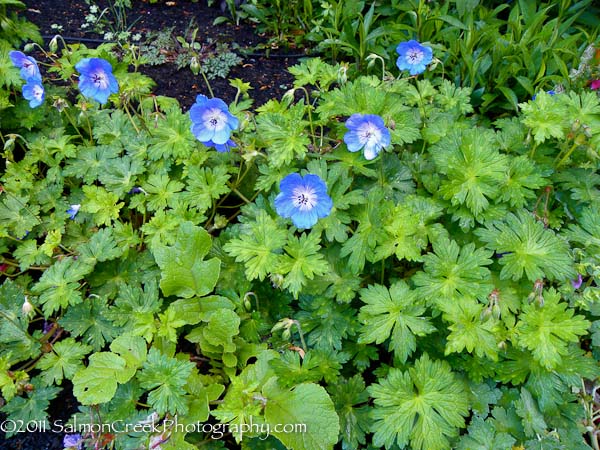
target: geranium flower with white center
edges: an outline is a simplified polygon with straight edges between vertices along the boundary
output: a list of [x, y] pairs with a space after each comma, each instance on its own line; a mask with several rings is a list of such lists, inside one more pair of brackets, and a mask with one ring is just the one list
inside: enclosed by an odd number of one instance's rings
[[432, 49], [429, 47], [421, 45], [420, 43], [414, 40], [400, 43], [397, 47], [396, 50], [399, 55], [396, 62], [397, 67], [401, 70], [409, 70], [410, 75], [416, 75], [425, 71], [426, 67], [432, 60]]
[[238, 128], [239, 120], [229, 112], [227, 104], [223, 100], [216, 98], [209, 99], [203, 95], [197, 95], [196, 102], [189, 111], [192, 123], [191, 130], [195, 137], [206, 146], [216, 148], [217, 152], [228, 152], [230, 147], [235, 147], [236, 145], [230, 138], [232, 131]]
[[349, 131], [344, 135], [344, 139], [349, 151], [354, 152], [364, 149], [364, 155], [367, 160], [373, 159], [378, 155], [382, 148], [390, 145], [391, 139], [389, 130], [385, 126], [383, 119], [379, 115], [359, 114], [353, 114], [346, 122], [345, 124]]
[[19, 51], [12, 51], [8, 53], [14, 66], [20, 69], [20, 74], [22, 79], [29, 82], [29, 80], [35, 80], [41, 83], [42, 79], [40, 71], [36, 61], [33, 57], [28, 56], [23, 53]]
[[284, 178], [280, 183], [280, 192], [275, 199], [275, 207], [278, 214], [284, 218], [291, 218], [295, 226], [300, 229], [306, 229], [310, 228], [316, 224], [319, 218], [327, 217], [330, 213], [333, 205], [332, 199], [327, 195], [327, 187], [325, 183], [319, 176], [312, 174], [308, 174], [303, 177], [296, 173], [292, 173]]
[[112, 72], [112, 67], [108, 61], [100, 58], [84, 58], [74, 66], [80, 72], [79, 81], [79, 89], [83, 96], [96, 100], [101, 104], [105, 104], [108, 100], [109, 96], [114, 93], [118, 93], [119, 89], [118, 83]]
[[22, 94], [25, 99], [29, 101], [29, 105], [31, 108], [35, 108], [41, 105], [45, 98], [45, 91], [40, 81], [32, 78], [28, 80], [26, 84], [22, 88]]

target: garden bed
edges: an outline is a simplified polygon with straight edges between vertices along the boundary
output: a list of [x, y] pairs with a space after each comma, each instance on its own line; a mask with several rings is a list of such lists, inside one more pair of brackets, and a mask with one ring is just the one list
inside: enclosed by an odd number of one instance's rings
[[[231, 69], [228, 78], [219, 77], [210, 81], [214, 94], [229, 103], [233, 101], [236, 91], [229, 83], [228, 79], [239, 78], [251, 85], [251, 96], [254, 100], [254, 106], [258, 106], [273, 98], [279, 98], [290, 88], [293, 77], [287, 72], [287, 68], [297, 63], [302, 51], [272, 49], [266, 46], [267, 39], [257, 35], [255, 27], [248, 21], [236, 25], [229, 21], [213, 26], [215, 18], [228, 16], [217, 5], [209, 7], [206, 0], [197, 2], [185, 1], [149, 3], [145, 1], [132, 1], [132, 8], [126, 9], [128, 23], [132, 23], [131, 34], [140, 33], [143, 40], [147, 33], [173, 28], [172, 36], [185, 36], [186, 32], [198, 28], [197, 41], [201, 44], [212, 42], [227, 43], [242, 58], [242, 62]], [[60, 33], [68, 43], [81, 42], [92, 48], [103, 40], [100, 34], [82, 29], [90, 6], [83, 0], [67, 0], [58, 2], [54, 0], [28, 0], [25, 15], [32, 22], [36, 24], [47, 42], [59, 32], [52, 25], [61, 25]], [[166, 63], [161, 65], [143, 65], [140, 71], [153, 79], [157, 84], [154, 90], [155, 94], [178, 98], [183, 109], [189, 109], [198, 94], [210, 95], [205, 83], [200, 75], [194, 76], [189, 68], [177, 69], [176, 64]], [[101, 10], [108, 6], [105, 0], [94, 2]]]
[[[0, 377], [2, 427], [10, 439], [0, 440], [0, 449], [62, 448], [111, 449], [209, 450], [236, 449], [354, 450], [407, 448], [418, 449], [600, 450], [600, 221], [600, 45], [588, 39], [599, 34], [600, 20], [589, 15], [590, 0], [542, 3], [524, 1], [467, 7], [474, 2], [419, 2], [416, 12], [408, 2], [248, 2], [243, 6], [282, 42], [312, 42], [324, 58], [266, 54], [267, 38], [257, 38], [251, 25], [214, 24], [221, 10], [185, 1], [154, 4], [136, 1], [128, 14], [128, 40], [81, 32], [88, 5], [81, 2], [29, 2], [26, 16], [41, 26], [46, 46], [25, 45], [39, 36], [12, 14], [2, 18], [0, 43], [0, 135], [3, 158], [0, 162]], [[211, 62], [230, 50], [243, 59], [225, 78], [206, 83]], [[141, 54], [135, 37], [168, 29], [173, 48], [155, 34]], [[293, 27], [281, 27], [287, 17], [299, 19]], [[68, 45], [53, 37], [60, 27]]]

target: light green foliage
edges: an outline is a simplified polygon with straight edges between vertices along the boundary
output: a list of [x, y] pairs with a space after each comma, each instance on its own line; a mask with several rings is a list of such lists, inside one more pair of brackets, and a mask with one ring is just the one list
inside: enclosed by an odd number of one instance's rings
[[192, 153], [197, 146], [196, 141], [190, 130], [190, 121], [188, 115], [183, 114], [179, 108], [173, 107], [166, 112], [166, 117], [161, 120], [157, 120], [157, 127], [152, 132], [151, 144], [148, 150], [148, 156], [153, 160], [157, 160], [164, 158], [185, 159]]
[[456, 450], [484, 450], [511, 449], [516, 442], [516, 439], [506, 432], [498, 432], [492, 422], [488, 420], [484, 421], [481, 417], [475, 417], [468, 429], [468, 434], [461, 437]]
[[226, 185], [230, 177], [226, 168], [222, 166], [218, 166], [214, 169], [194, 166], [188, 167], [186, 191], [182, 194], [187, 201], [195, 208], [202, 213], [211, 207], [213, 200], [217, 199], [222, 195], [230, 192], [230, 188]]
[[195, 226], [189, 222], [183, 222], [179, 228], [175, 245], [169, 247], [165, 246], [158, 246], [153, 249], [154, 256], [162, 272], [160, 286], [165, 296], [175, 295], [186, 298], [205, 295], [211, 292], [217, 281], [220, 269], [220, 261], [216, 257], [206, 261], [203, 259], [209, 251], [212, 244], [210, 237], [204, 229]]
[[[50, 402], [56, 398], [60, 391], [58, 387], [52, 386], [45, 386], [39, 378], [34, 378], [31, 384], [33, 389], [23, 396], [16, 397], [8, 404], [3, 407], [2, 411], [7, 414], [9, 420], [15, 421], [16, 424], [40, 423], [44, 425], [46, 429], [50, 429], [49, 416], [47, 412]], [[7, 429], [6, 437], [9, 437], [15, 434], [13, 430]]]
[[275, 167], [279, 167], [290, 163], [295, 158], [299, 158], [303, 157], [307, 150], [310, 140], [306, 134], [305, 129], [308, 124], [303, 118], [305, 114], [305, 107], [303, 103], [298, 103], [284, 112], [266, 112], [257, 116], [257, 132], [265, 146], [268, 154], [269, 163]]
[[372, 413], [373, 423], [371, 428], [374, 433], [373, 441], [376, 446], [390, 448], [396, 443], [400, 448], [409, 445], [416, 450], [441, 450], [449, 447], [449, 439], [458, 435], [458, 429], [464, 425], [464, 418], [468, 413], [468, 402], [466, 398], [463, 385], [453, 373], [446, 362], [432, 360], [425, 354], [406, 371], [392, 368], [386, 378], [380, 380], [367, 389], [374, 400], [375, 407]]
[[61, 308], [65, 308], [69, 305], [75, 305], [82, 302], [82, 298], [79, 281], [91, 271], [91, 267], [82, 262], [71, 257], [67, 257], [54, 264], [45, 272], [37, 283], [33, 286], [32, 291], [39, 295], [39, 303], [43, 305], [43, 309], [46, 316]]
[[415, 291], [410, 290], [405, 282], [399, 282], [394, 284], [388, 289], [380, 285], [373, 285], [361, 291], [361, 300], [367, 304], [361, 307], [358, 319], [363, 324], [358, 343], [375, 343], [380, 344], [390, 338], [389, 348], [401, 362], [406, 362], [407, 358], [416, 350], [416, 336], [423, 336], [435, 332], [435, 328], [428, 318], [423, 316], [425, 307], [417, 303], [417, 295]]
[[332, 447], [338, 441], [339, 425], [339, 420], [332, 401], [323, 387], [312, 383], [299, 384], [290, 390], [280, 388], [273, 380], [266, 384], [262, 391], [267, 400], [264, 413], [265, 421], [273, 426], [277, 424], [306, 424], [306, 429], [289, 433], [277, 432], [272, 433], [288, 448], [298, 450], [325, 450]]
[[361, 376], [357, 374], [351, 378], [339, 380], [335, 385], [331, 386], [330, 392], [337, 411], [340, 418], [340, 430], [342, 438], [342, 445], [348, 448], [356, 448], [360, 444], [365, 445], [365, 435], [369, 430], [369, 416], [371, 408], [366, 404], [369, 398], [368, 392], [365, 387], [365, 383]]
[[535, 359], [548, 369], [552, 369], [561, 364], [563, 356], [568, 354], [568, 342], [578, 342], [579, 337], [587, 333], [590, 322], [580, 315], [574, 315], [574, 311], [566, 303], [561, 301], [559, 293], [552, 289], [544, 292], [544, 303], [542, 307], [536, 302], [524, 306], [519, 322], [516, 328], [518, 345], [531, 351]]
[[283, 287], [288, 288], [296, 299], [299, 293], [308, 280], [312, 280], [316, 276], [323, 275], [328, 271], [328, 266], [327, 262], [319, 252], [320, 248], [320, 240], [317, 234], [311, 233], [303, 234], [298, 238], [290, 236], [287, 244], [284, 248], [286, 254], [281, 257], [277, 273], [284, 275], [283, 283]]
[[38, 224], [38, 220], [39, 206], [28, 204], [30, 198], [12, 195], [4, 195], [0, 202], [0, 236], [12, 236], [20, 239], [24, 238], [29, 231]]
[[[23, 315], [21, 308], [25, 300], [25, 296], [23, 289], [10, 280], [6, 280], [0, 287], [0, 316], [2, 319], [0, 322], [0, 355], [7, 358], [5, 370], [13, 364], [39, 355], [40, 351], [40, 343], [30, 335], [28, 331], [29, 321], [28, 317]], [[8, 378], [12, 381], [12, 376]]]
[[258, 278], [262, 280], [269, 273], [277, 270], [279, 261], [279, 254], [286, 242], [286, 231], [278, 227], [276, 222], [265, 211], [259, 211], [254, 220], [241, 224], [239, 237], [230, 240], [223, 248], [227, 253], [235, 258], [237, 262], [244, 262], [246, 267], [245, 273], [248, 279], [251, 280]]
[[193, 363], [187, 361], [183, 361], [168, 357], [154, 348], [151, 348], [141, 370], [136, 376], [143, 388], [149, 389], [148, 400], [149, 404], [160, 414], [167, 412], [174, 414], [178, 413], [185, 414], [188, 410], [188, 404], [185, 391], [183, 387], [191, 373], [193, 367]]
[[572, 259], [566, 241], [555, 234], [552, 230], [545, 228], [543, 224], [526, 211], [520, 210], [516, 215], [512, 213], [506, 216], [504, 220], [495, 222], [487, 227], [476, 230], [476, 234], [486, 243], [488, 248], [492, 249], [498, 253], [505, 253], [499, 262], [503, 267], [499, 277], [503, 279], [519, 280], [525, 274], [530, 281], [545, 278], [563, 280], [575, 277]]
[[448, 305], [445, 310], [444, 319], [451, 324], [448, 327], [450, 333], [447, 338], [445, 354], [459, 353], [465, 349], [470, 353], [474, 353], [479, 357], [486, 357], [492, 360], [497, 360], [498, 345], [497, 336], [500, 335], [501, 327], [500, 323], [493, 317], [486, 320], [482, 319], [483, 305], [470, 301], [463, 301], [458, 304], [452, 305]]
[[522, 122], [531, 129], [536, 142], [541, 143], [552, 137], [559, 139], [563, 138], [565, 134], [565, 129], [568, 124], [565, 120], [567, 116], [564, 104], [545, 92], [537, 93], [536, 100], [531, 100], [526, 103], [519, 104], [523, 114]]
[[126, 364], [126, 360], [115, 353], [107, 352], [98, 352], [93, 354], [88, 358], [89, 362], [88, 366], [77, 371], [73, 378], [73, 392], [76, 398], [84, 405], [88, 405], [108, 402], [114, 397], [118, 383], [125, 383], [131, 378], [129, 373], [125, 370]]
[[52, 348], [52, 352], [44, 354], [38, 365], [40, 369], [45, 370], [41, 376], [45, 383], [49, 385], [54, 381], [60, 385], [64, 378], [71, 379], [74, 375], [83, 365], [82, 360], [92, 349], [90, 346], [77, 342], [72, 338], [68, 338], [56, 343]]
[[[236, 10], [240, 15], [264, 11], [263, 18], [301, 19], [307, 35], [294, 35], [294, 45], [304, 38], [356, 58], [356, 64], [328, 64], [324, 58], [307, 59], [292, 68], [294, 90], [253, 110], [249, 82], [229, 82], [239, 92], [228, 107], [241, 120], [233, 138], [237, 146], [223, 154], [203, 145], [191, 134], [189, 114], [173, 99], [148, 93], [153, 82], [141, 74], [143, 62], [126, 42], [89, 49], [79, 43], [52, 51], [42, 67], [46, 103], [33, 110], [22, 96], [19, 69], [12, 66], [0, 29], [0, 131], [2, 142], [0, 188], [0, 387], [7, 420], [47, 420], [72, 384], [79, 413], [70, 416], [82, 424], [114, 423], [194, 425], [194, 432], [179, 428], [88, 436], [86, 445], [121, 450], [159, 446], [164, 448], [321, 449], [556, 449], [581, 450], [598, 447], [599, 428], [590, 416], [599, 407], [591, 392], [598, 388], [600, 272], [599, 96], [588, 87], [600, 68], [596, 47], [581, 51], [592, 32], [591, 0], [549, 6], [523, 0], [491, 7], [475, 0], [447, 2], [378, 2], [328, 0], [316, 2], [248, 2]], [[278, 216], [274, 203], [282, 179], [290, 173], [318, 175], [333, 203], [330, 214], [305, 231]], [[94, 56], [111, 62], [121, 90], [102, 106], [77, 94], [75, 63]], [[345, 145], [346, 121], [353, 114], [380, 114], [392, 142], [371, 161]], [[415, 76], [397, 72], [395, 46], [414, 35], [433, 48], [433, 61], [424, 72]], [[204, 422], [228, 425], [223, 437], [197, 430]], [[178, 42], [199, 53], [208, 44], [182, 39]], [[76, 203], [82, 208], [72, 220], [66, 210]], [[306, 426], [285, 433], [276, 425]], [[249, 425], [270, 426], [268, 436]]]
[[86, 299], [85, 301], [71, 307], [67, 312], [58, 322], [74, 336], [82, 336], [85, 343], [91, 345], [97, 352], [101, 349], [107, 341], [110, 341], [119, 334], [120, 329], [114, 326], [107, 318], [108, 308], [105, 298], [94, 297]]
[[124, 202], [118, 202], [119, 198], [117, 194], [108, 191], [101, 187], [95, 186], [84, 186], [83, 191], [85, 195], [85, 199], [81, 207], [81, 212], [93, 213], [96, 225], [106, 225], [110, 226], [113, 221], [118, 219], [120, 210], [124, 206]]
[[491, 252], [481, 248], [477, 248], [471, 243], [461, 248], [455, 241], [451, 241], [445, 236], [433, 242], [433, 252], [423, 256], [424, 270], [415, 274], [412, 280], [418, 288], [417, 293], [424, 300], [442, 310], [453, 307], [454, 302], [469, 299], [484, 299], [492, 290], [489, 268], [485, 267], [491, 264]]
[[488, 208], [490, 201], [495, 199], [500, 195], [499, 186], [502, 182], [508, 169], [508, 162], [507, 157], [499, 153], [494, 133], [477, 129], [469, 129], [452, 133], [446, 138], [441, 140], [432, 150], [432, 155], [439, 171], [447, 177], [441, 183], [439, 194], [454, 206], [463, 205], [471, 212], [477, 221], [482, 221], [484, 211]]
[[430, 224], [443, 213], [441, 206], [432, 201], [425, 200], [416, 196], [410, 196], [402, 203], [396, 206], [394, 210], [384, 218], [384, 229], [387, 235], [385, 239], [382, 239], [375, 250], [375, 259], [382, 259], [394, 254], [399, 260], [422, 261], [422, 252], [433, 239], [444, 233], [444, 229], [437, 224]]

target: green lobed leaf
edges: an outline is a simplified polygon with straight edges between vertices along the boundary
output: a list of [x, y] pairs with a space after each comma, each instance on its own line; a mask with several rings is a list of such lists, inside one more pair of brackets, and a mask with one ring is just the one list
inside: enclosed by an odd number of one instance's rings
[[73, 393], [78, 400], [83, 405], [89, 405], [108, 402], [114, 397], [118, 383], [123, 383], [129, 380], [128, 374], [123, 378], [124, 370], [126, 366], [126, 361], [122, 357], [110, 352], [100, 352], [92, 354], [89, 358], [89, 362], [88, 367], [78, 370], [73, 377]]
[[437, 330], [431, 323], [429, 318], [424, 316], [425, 307], [417, 303], [417, 295], [415, 291], [410, 290], [406, 282], [400, 281], [395, 283], [388, 289], [381, 285], [371, 285], [360, 292], [361, 299], [366, 305], [361, 306], [358, 318], [362, 325], [357, 343], [375, 343], [380, 344], [390, 338], [389, 348], [401, 362], [405, 363], [407, 359], [416, 349], [416, 336], [424, 336]]
[[175, 295], [186, 298], [205, 295], [211, 292], [216, 284], [220, 271], [220, 260], [216, 257], [206, 261], [203, 259], [208, 253], [212, 245], [210, 236], [203, 228], [195, 226], [190, 222], [182, 222], [180, 226], [174, 246], [158, 245], [153, 248], [152, 252], [161, 270], [160, 288], [165, 296]]
[[[340, 428], [339, 419], [335, 411], [333, 403], [325, 389], [317, 384], [309, 383], [300, 384], [289, 390], [278, 387], [276, 381], [272, 380], [264, 386], [262, 392], [267, 400], [264, 412], [265, 421], [275, 430], [272, 434], [276, 437], [290, 450], [328, 450], [337, 442]], [[302, 424], [300, 428], [288, 433], [284, 433], [275, 428], [275, 424]]]
[[191, 374], [194, 364], [188, 361], [183, 361], [168, 357], [153, 347], [148, 353], [147, 358], [143, 365], [142, 370], [136, 375], [142, 387], [151, 391], [148, 395], [148, 403], [160, 414], [164, 414], [168, 412], [172, 414], [185, 414], [188, 410], [188, 401], [186, 393], [183, 387]]
[[562, 356], [568, 355], [568, 342], [578, 342], [580, 336], [587, 334], [590, 322], [580, 315], [574, 315], [575, 311], [567, 306], [567, 302], [561, 302], [561, 295], [552, 288], [543, 293], [544, 302], [542, 307], [537, 301], [524, 306], [515, 330], [517, 334], [517, 343], [523, 348], [530, 350], [535, 358], [543, 366], [550, 370], [561, 364]]
[[380, 379], [378, 383], [369, 386], [368, 390], [374, 401], [371, 430], [374, 434], [372, 443], [379, 447], [392, 448], [395, 443], [402, 448], [410, 444], [411, 448], [417, 450], [443, 450], [451, 447], [449, 439], [458, 436], [460, 428], [464, 427], [464, 419], [468, 414], [469, 406], [463, 383], [458, 380], [445, 361], [433, 361], [425, 353], [413, 366], [404, 372], [399, 369], [392, 368], [385, 379]]
[[567, 242], [534, 218], [532, 214], [520, 209], [516, 214], [510, 213], [501, 221], [497, 221], [483, 228], [474, 231], [485, 243], [487, 247], [503, 255], [498, 261], [503, 267], [500, 275], [501, 280], [511, 278], [516, 281], [522, 278], [524, 272], [530, 281], [547, 278], [554, 280], [567, 280], [576, 276]]
[[235, 238], [226, 243], [223, 248], [227, 253], [235, 258], [236, 262], [244, 262], [246, 267], [246, 275], [249, 280], [257, 278], [263, 280], [268, 273], [277, 270], [281, 251], [286, 242], [286, 231], [278, 227], [275, 221], [266, 212], [261, 210], [256, 217], [255, 221], [250, 221], [241, 225], [240, 238]]

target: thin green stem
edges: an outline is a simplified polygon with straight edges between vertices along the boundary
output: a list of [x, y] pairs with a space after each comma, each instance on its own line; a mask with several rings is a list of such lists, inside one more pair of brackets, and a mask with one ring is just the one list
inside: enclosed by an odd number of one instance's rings
[[71, 115], [68, 110], [68, 108], [62, 109], [65, 114], [68, 120], [71, 124], [79, 136], [81, 137], [82, 141], [86, 140], [82, 133], [80, 131], [74, 119]]
[[[580, 144], [574, 143], [564, 155], [556, 165], [556, 168], [560, 167], [570, 156], [573, 152], [578, 146]], [[558, 159], [562, 152], [556, 157], [555, 161]]]
[[293, 320], [294, 325], [296, 325], [300, 338], [302, 347], [306, 353], [308, 351], [306, 343], [304, 337], [301, 327], [301, 326], [298, 320]]

